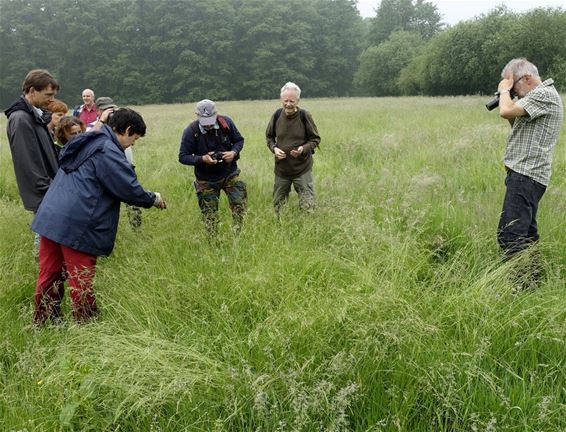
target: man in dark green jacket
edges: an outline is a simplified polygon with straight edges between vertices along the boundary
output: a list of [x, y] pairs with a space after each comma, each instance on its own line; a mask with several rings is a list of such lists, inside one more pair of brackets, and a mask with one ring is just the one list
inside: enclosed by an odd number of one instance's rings
[[309, 211], [314, 210], [315, 200], [314, 183], [312, 174], [313, 158], [314, 149], [320, 144], [320, 138], [316, 126], [310, 113], [298, 107], [301, 93], [300, 87], [290, 81], [281, 88], [280, 98], [283, 108], [276, 111], [272, 116], [266, 130], [267, 147], [275, 154], [275, 177], [273, 195], [273, 203], [277, 213], [287, 201], [292, 184], [299, 197], [299, 205], [301, 209]]

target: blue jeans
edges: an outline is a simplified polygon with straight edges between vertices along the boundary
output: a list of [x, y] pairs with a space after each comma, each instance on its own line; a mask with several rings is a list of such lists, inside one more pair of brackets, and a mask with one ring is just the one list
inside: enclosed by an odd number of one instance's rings
[[498, 242], [505, 254], [509, 257], [525, 249], [534, 242], [538, 241], [539, 237], [536, 218], [539, 202], [546, 190], [546, 186], [526, 176], [513, 171], [509, 170], [505, 179], [506, 191], [499, 223], [497, 236]]

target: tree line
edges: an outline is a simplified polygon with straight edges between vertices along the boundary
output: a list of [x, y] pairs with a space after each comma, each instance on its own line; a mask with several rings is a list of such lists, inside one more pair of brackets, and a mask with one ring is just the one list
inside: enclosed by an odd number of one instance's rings
[[544, 76], [552, 75], [563, 90], [566, 80], [566, 13], [561, 9], [540, 9], [524, 14], [513, 13], [501, 7], [484, 16], [446, 28], [435, 5], [426, 0], [377, 0], [376, 18], [363, 19], [357, 10], [355, 0], [170, 0], [166, 1], [148, 0], [0, 0], [0, 106], [5, 107], [20, 94], [21, 82], [29, 69], [47, 68], [63, 86], [59, 97], [66, 101], [79, 103], [82, 88], [93, 88], [98, 96], [107, 95], [124, 104], [168, 103], [194, 101], [205, 97], [221, 100], [276, 98], [282, 84], [289, 80], [299, 83], [308, 97], [471, 94], [492, 92], [496, 86], [501, 68], [512, 57], [525, 56], [538, 65]]
[[[389, 28], [389, 33], [381, 34], [381, 38], [364, 50], [360, 57], [360, 64], [354, 78], [354, 86], [363, 94], [375, 96], [420, 95], [461, 95], [490, 93], [496, 90], [502, 68], [511, 58], [526, 57], [538, 67], [541, 78], [553, 77], [556, 85], [563, 92], [566, 88], [566, 11], [560, 8], [540, 8], [524, 13], [514, 13], [501, 5], [486, 14], [444, 29], [435, 21], [425, 29], [434, 29], [433, 33], [398, 25]], [[378, 22], [380, 9], [386, 4], [412, 4], [411, 0], [382, 0], [375, 23]]]

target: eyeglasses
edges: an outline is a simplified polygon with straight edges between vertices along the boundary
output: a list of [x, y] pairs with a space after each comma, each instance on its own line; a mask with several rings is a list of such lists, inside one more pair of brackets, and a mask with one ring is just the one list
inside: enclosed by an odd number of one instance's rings
[[524, 75], [514, 81], [513, 86], [514, 86], [520, 81], [528, 75]]

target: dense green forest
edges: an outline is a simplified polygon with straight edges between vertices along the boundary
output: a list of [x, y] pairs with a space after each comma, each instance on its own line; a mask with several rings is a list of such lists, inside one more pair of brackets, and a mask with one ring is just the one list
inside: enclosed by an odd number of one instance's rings
[[263, 99], [276, 97], [281, 84], [290, 79], [300, 84], [308, 97], [411, 95], [445, 95], [490, 93], [495, 89], [502, 66], [512, 57], [525, 56], [538, 65], [543, 78], [552, 76], [562, 90], [566, 88], [566, 12], [562, 9], [538, 9], [519, 15], [499, 6], [488, 14], [450, 27], [445, 26], [434, 1], [414, 0], [376, 0], [376, 17], [363, 19], [359, 14], [355, 0], [173, 0], [0, 0], [0, 106], [5, 107], [17, 96], [24, 76], [31, 68], [45, 68], [52, 72], [62, 85], [60, 97], [70, 103], [79, 102], [81, 90], [86, 87], [93, 88], [97, 95], [111, 95], [121, 103], [138, 104], [183, 102], [207, 97], [222, 100]]

